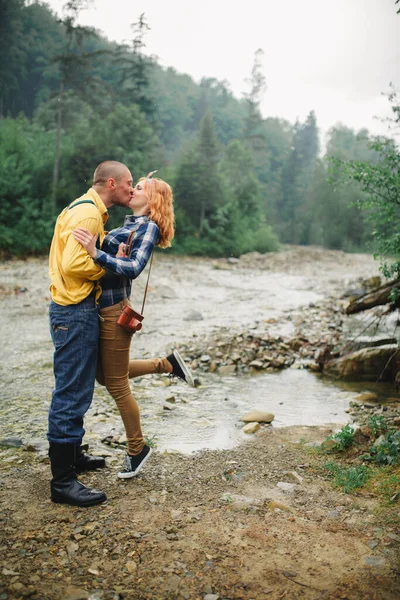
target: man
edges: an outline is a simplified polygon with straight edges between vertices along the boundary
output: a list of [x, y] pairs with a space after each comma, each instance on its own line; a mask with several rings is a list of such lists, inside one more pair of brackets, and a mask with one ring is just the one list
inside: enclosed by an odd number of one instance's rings
[[108, 217], [107, 209], [114, 205], [127, 206], [133, 194], [133, 184], [131, 172], [124, 164], [114, 161], [105, 161], [96, 168], [93, 179], [93, 186], [81, 197], [77, 199], [62, 211], [57, 220], [49, 256], [49, 270], [51, 282], [50, 328], [54, 347], [54, 364], [55, 386], [50, 407], [48, 428], [49, 452], [52, 473], [51, 488], [51, 498], [54, 502], [82, 506], [91, 506], [106, 501], [106, 495], [101, 491], [90, 489], [77, 480], [76, 473], [105, 466], [105, 460], [84, 455], [81, 445], [84, 434], [83, 419], [92, 401], [96, 371], [99, 330], [99, 320], [97, 303], [102, 291], [98, 282], [105, 272], [73, 237], [72, 232], [76, 227], [85, 227], [94, 235], [98, 235], [100, 245], [104, 238], [104, 225]]

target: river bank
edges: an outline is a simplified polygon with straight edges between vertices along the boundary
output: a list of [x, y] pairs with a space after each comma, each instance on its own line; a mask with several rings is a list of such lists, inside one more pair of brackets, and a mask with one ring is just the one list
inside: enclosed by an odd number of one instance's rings
[[[2, 438], [13, 438], [14, 446], [0, 449], [2, 526], [1, 530], [0, 599], [32, 598], [36, 600], [186, 599], [190, 600], [334, 598], [395, 600], [400, 595], [399, 570], [400, 527], [398, 503], [387, 504], [370, 489], [347, 495], [332, 486], [322, 466], [330, 459], [317, 446], [344, 422], [330, 420], [329, 425], [280, 427], [263, 426], [255, 435], [240, 437], [229, 449], [198, 452], [186, 455], [169, 450], [168, 442], [159, 448], [138, 478], [124, 482], [115, 478], [124, 452], [116, 411], [103, 389], [97, 388], [87, 423], [87, 439], [96, 452], [106, 456], [107, 468], [81, 477], [84, 482], [107, 492], [108, 503], [85, 510], [52, 504], [48, 498], [49, 472], [44, 439], [46, 416], [52, 388], [51, 345], [47, 331], [47, 280], [45, 260], [5, 263], [0, 267], [0, 285], [2, 310], [1, 387]], [[287, 365], [272, 363], [279, 356], [290, 363], [289, 373], [314, 361], [308, 349], [325, 338], [340, 337], [349, 325], [336, 302], [344, 290], [377, 273], [377, 266], [370, 257], [316, 249], [288, 248], [280, 254], [245, 256], [237, 263], [157, 256], [143, 334], [134, 339], [132, 357], [164, 353], [173, 345], [182, 349], [203, 387], [188, 392], [184, 385], [153, 377], [132, 383], [137, 392], [149, 398], [144, 410], [151, 430], [150, 402], [160, 403], [156, 427], [173, 430], [172, 422], [182, 420], [182, 427], [201, 428], [201, 419], [190, 425], [184, 418], [186, 405], [199, 403], [195, 395], [208, 386], [210, 396], [227, 381], [250, 383], [242, 388], [244, 397], [261, 369], [272, 377]], [[270, 356], [275, 347], [262, 346], [262, 358], [251, 344], [262, 336], [280, 346], [288, 339], [300, 341]], [[228, 336], [245, 349], [236, 359], [237, 348], [224, 345]], [[168, 397], [175, 396], [171, 411], [162, 408]], [[301, 402], [306, 403], [308, 390], [301, 390]]]

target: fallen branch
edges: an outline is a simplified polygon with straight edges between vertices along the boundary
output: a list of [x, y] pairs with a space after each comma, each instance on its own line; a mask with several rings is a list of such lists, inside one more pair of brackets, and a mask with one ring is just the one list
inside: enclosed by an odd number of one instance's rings
[[392, 290], [400, 289], [400, 279], [398, 279], [377, 289], [358, 298], [351, 302], [350, 303], [345, 310], [346, 314], [353, 314], [367, 310], [376, 306], [388, 304], [388, 303], [392, 302], [391, 295]]

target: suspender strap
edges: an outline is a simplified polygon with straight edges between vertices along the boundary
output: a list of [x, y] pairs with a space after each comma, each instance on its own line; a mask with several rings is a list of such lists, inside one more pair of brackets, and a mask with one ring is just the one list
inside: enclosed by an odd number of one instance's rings
[[[97, 205], [91, 200], [87, 199], [86, 200], [82, 200], [75, 203], [71, 203], [68, 208], [68, 210], [69, 210], [79, 205], [80, 204], [89, 203], [95, 206]], [[97, 237], [95, 246], [96, 246], [97, 249], [100, 249], [100, 242], [99, 237]]]
[[76, 204], [71, 203], [68, 208], [68, 210], [69, 210], [79, 205], [79, 204], [88, 203], [92, 204], [96, 206], [96, 204], [91, 200], [82, 200], [75, 203]]

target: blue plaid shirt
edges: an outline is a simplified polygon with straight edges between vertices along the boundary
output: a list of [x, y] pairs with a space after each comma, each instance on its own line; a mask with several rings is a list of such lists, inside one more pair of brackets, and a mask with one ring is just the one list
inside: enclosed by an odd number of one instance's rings
[[[123, 226], [109, 232], [103, 242], [101, 250], [97, 250], [95, 261], [108, 272], [101, 281], [102, 293], [99, 303], [101, 308], [113, 305], [130, 296], [131, 292], [131, 281], [137, 278], [144, 269], [159, 238], [159, 229], [156, 223], [152, 221], [146, 216], [127, 215], [125, 219]], [[120, 242], [127, 243], [129, 236], [132, 231], [136, 232], [133, 238], [130, 255], [129, 257], [115, 258]]]

